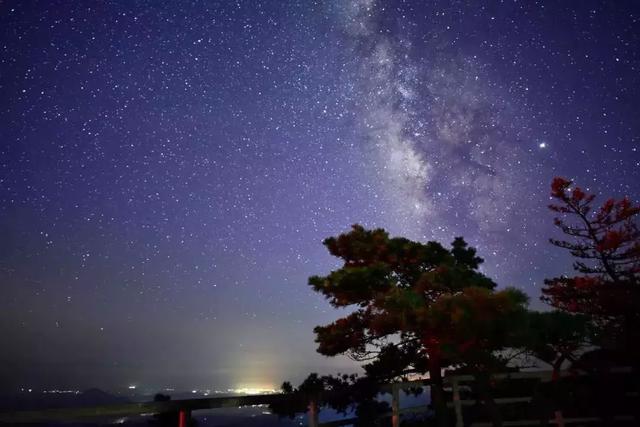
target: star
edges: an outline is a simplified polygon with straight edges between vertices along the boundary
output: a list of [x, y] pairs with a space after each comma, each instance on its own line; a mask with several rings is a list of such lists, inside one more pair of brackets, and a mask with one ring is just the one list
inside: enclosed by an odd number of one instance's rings
[[[257, 356], [278, 362], [263, 371], [265, 382], [283, 382], [278, 371], [301, 377], [302, 366], [328, 372], [338, 363], [318, 356], [313, 345], [313, 327], [328, 322], [336, 310], [307, 286], [308, 277], [334, 269], [336, 260], [324, 251], [322, 240], [348, 230], [352, 223], [385, 228], [393, 235], [447, 244], [462, 235], [486, 261], [485, 272], [501, 286], [522, 285], [536, 305], [545, 278], [566, 274], [567, 261], [546, 242], [557, 235], [547, 206], [548, 186], [555, 175], [569, 176], [603, 194], [640, 198], [640, 72], [638, 19], [640, 2], [624, 2], [618, 7], [587, 7], [580, 2], [498, 2], [490, 7], [464, 8], [456, 2], [401, 1], [389, 8], [384, 1], [332, 0], [321, 2], [239, 0], [232, 2], [106, 2], [97, 8], [88, 2], [35, 2], [28, 6], [16, 1], [0, 15], [0, 136], [0, 234], [3, 238], [0, 265], [2, 323], [6, 330], [20, 330], [21, 338], [2, 352], [14, 383], [33, 377], [32, 367], [42, 367], [42, 377], [62, 379], [75, 389], [110, 377], [116, 386], [139, 376], [140, 359], [159, 385], [169, 380], [167, 372], [181, 372], [181, 378], [214, 371], [203, 381], [222, 388], [233, 385]], [[73, 366], [77, 348], [84, 349], [81, 366]], [[123, 368], [116, 372], [105, 369], [117, 359]], [[41, 353], [36, 342], [47, 342], [49, 350]], [[250, 351], [239, 351], [240, 341], [251, 344]], [[570, 28], [558, 28], [557, 22], [571, 22]]]

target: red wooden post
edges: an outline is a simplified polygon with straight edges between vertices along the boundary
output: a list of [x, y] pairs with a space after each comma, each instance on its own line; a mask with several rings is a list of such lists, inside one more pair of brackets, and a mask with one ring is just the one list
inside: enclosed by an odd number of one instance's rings
[[554, 413], [554, 420], [555, 424], [559, 427], [565, 427], [565, 423], [562, 410], [556, 410]]
[[454, 377], [452, 380], [452, 397], [456, 420], [456, 427], [463, 427], [464, 424], [463, 417], [462, 407], [460, 393], [460, 389], [458, 379]]
[[308, 422], [309, 420], [308, 426], [311, 427], [318, 427], [319, 425], [319, 410], [318, 405], [316, 400], [311, 400], [309, 404], [309, 417]]
[[189, 423], [191, 416], [190, 411], [186, 409], [180, 409], [178, 415], [178, 427], [188, 427], [190, 423]]
[[399, 388], [399, 384], [393, 384], [392, 387], [392, 427], [400, 427], [400, 407]]

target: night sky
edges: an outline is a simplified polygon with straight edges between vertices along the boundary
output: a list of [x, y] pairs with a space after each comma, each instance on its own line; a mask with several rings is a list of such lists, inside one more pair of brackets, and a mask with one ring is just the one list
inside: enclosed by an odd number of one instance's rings
[[316, 354], [312, 327], [335, 320], [340, 314], [305, 284], [309, 275], [326, 273], [338, 265], [321, 244], [323, 238], [348, 230], [352, 223], [388, 229], [393, 235], [448, 243], [463, 235], [485, 259], [484, 271], [501, 285], [524, 288], [536, 308], [543, 278], [570, 272], [570, 259], [546, 241], [557, 234], [548, 211], [550, 180], [557, 175], [569, 177], [601, 195], [640, 197], [640, 3], [633, 1], [374, 1], [205, 1], [23, 2], [3, 0], [0, 9], [0, 384], [9, 387], [183, 387], [275, 387], [284, 379], [298, 380], [309, 372], [353, 371], [357, 365], [345, 358], [329, 359]]

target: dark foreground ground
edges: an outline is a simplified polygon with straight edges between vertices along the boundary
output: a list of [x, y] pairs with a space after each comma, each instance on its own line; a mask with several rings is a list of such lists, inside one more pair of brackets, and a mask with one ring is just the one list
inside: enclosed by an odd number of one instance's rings
[[[268, 406], [264, 405], [249, 407], [194, 411], [192, 417], [195, 422], [194, 426], [203, 427], [282, 427], [303, 426], [308, 424], [306, 414], [297, 414], [295, 418], [281, 418], [271, 413]], [[46, 407], [64, 407], [95, 406], [99, 404], [113, 404], [124, 403], [131, 400], [115, 397], [106, 393], [92, 391], [91, 400], [85, 396], [80, 402], [77, 395], [72, 398], [61, 397], [54, 400], [41, 401], [35, 396], [31, 396], [29, 400], [9, 401], [6, 397], [0, 400], [0, 407], [5, 411], [42, 409]], [[177, 420], [169, 418], [162, 419], [152, 416], [144, 417], [131, 417], [115, 419], [89, 420], [80, 422], [56, 423], [41, 423], [24, 425], [31, 427], [59, 426], [63, 427], [98, 427], [118, 425], [129, 427], [152, 427], [177, 426]], [[423, 394], [418, 396], [403, 395], [401, 401], [403, 407], [422, 405], [427, 405], [429, 395]], [[340, 414], [331, 409], [323, 409], [320, 413], [320, 421], [323, 422], [340, 419], [347, 417], [351, 418], [353, 414]], [[388, 395], [383, 395], [380, 400], [388, 400]], [[0, 423], [2, 427], [6, 425]]]

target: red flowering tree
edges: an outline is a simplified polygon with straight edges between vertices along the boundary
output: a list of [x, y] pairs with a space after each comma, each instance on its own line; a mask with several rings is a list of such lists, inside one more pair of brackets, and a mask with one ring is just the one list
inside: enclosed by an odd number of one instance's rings
[[494, 292], [495, 283], [478, 270], [482, 260], [462, 238], [455, 238], [450, 250], [435, 242], [421, 243], [402, 238], [390, 238], [387, 232], [381, 229], [371, 230], [355, 225], [349, 233], [326, 239], [324, 243], [330, 253], [344, 261], [343, 266], [323, 277], [315, 276], [309, 279], [310, 286], [327, 297], [333, 306], [354, 308], [352, 313], [328, 325], [315, 327], [319, 353], [330, 356], [346, 354], [357, 360], [370, 362], [364, 366], [368, 376], [381, 380], [390, 380], [411, 373], [429, 373], [432, 383], [431, 394], [440, 426], [445, 424], [444, 418], [446, 410], [442, 387], [442, 368], [453, 365], [463, 365], [476, 369], [491, 369], [501, 361], [495, 351], [505, 348], [518, 333], [516, 322], [524, 317], [527, 298], [523, 293], [512, 289]]
[[558, 177], [553, 180], [551, 195], [556, 202], [548, 207], [559, 214], [555, 219], [555, 223], [567, 237], [567, 240], [550, 239], [552, 244], [568, 250], [575, 260], [573, 267], [579, 274], [572, 277], [564, 276], [546, 280], [542, 298], [555, 307], [569, 312], [586, 314], [603, 327], [607, 337], [628, 351], [638, 347], [640, 311], [640, 231], [637, 221], [640, 208], [626, 197], [620, 200], [608, 199], [600, 207], [594, 207], [595, 196], [574, 185], [571, 181]]

